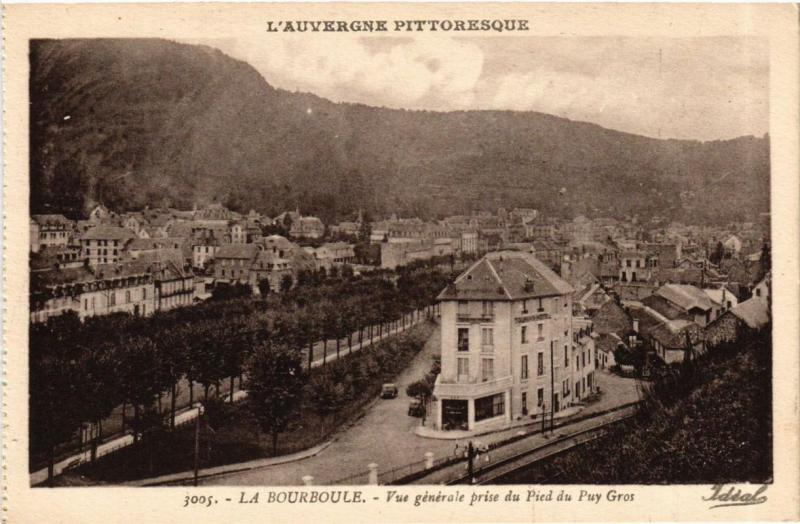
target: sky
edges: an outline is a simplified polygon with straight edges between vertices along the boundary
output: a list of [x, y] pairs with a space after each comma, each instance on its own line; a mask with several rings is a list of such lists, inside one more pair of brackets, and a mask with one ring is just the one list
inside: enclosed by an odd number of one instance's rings
[[293, 91], [310, 92], [337, 102], [352, 102], [384, 107], [441, 111], [480, 109], [538, 111], [575, 120], [592, 122], [616, 130], [654, 137], [706, 140], [726, 139], [744, 135], [760, 136], [768, 131], [768, 46], [766, 40], [738, 37], [662, 38], [598, 37], [444, 37], [439, 35], [431, 37], [354, 37], [338, 39], [291, 39], [250, 42], [245, 40], [203, 41], [235, 58], [249, 62], [273, 86]]

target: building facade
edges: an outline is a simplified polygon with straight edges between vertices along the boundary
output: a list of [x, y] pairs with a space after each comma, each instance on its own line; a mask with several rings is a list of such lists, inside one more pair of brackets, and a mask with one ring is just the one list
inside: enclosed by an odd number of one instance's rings
[[70, 240], [73, 229], [73, 222], [62, 215], [58, 214], [49, 214], [45, 215], [32, 215], [30, 221], [30, 252], [37, 253], [40, 249], [50, 247], [66, 247]]
[[576, 400], [575, 389], [576, 375], [583, 385], [594, 368], [594, 355], [574, 337], [572, 319], [572, 287], [531, 254], [504, 250], [488, 254], [469, 268], [439, 295], [441, 319], [441, 372], [436, 381], [434, 395], [437, 405], [437, 429], [476, 429], [489, 424], [564, 409]]

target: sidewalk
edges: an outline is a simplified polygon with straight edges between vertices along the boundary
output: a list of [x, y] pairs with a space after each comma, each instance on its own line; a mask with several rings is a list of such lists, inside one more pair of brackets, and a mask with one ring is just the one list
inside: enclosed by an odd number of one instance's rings
[[[198, 478], [207, 478], [223, 474], [234, 473], [298, 461], [313, 457], [328, 447], [334, 440], [330, 440], [321, 444], [305, 450], [292, 454], [255, 460], [203, 469], [199, 471]], [[167, 484], [182, 484], [193, 481], [195, 471], [191, 470], [152, 478], [136, 480], [124, 483], [125, 486], [155, 486]]]

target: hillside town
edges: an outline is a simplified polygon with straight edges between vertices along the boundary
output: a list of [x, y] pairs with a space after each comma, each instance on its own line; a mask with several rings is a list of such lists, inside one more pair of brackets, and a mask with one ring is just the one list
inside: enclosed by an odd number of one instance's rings
[[769, 243], [768, 214], [753, 222], [732, 223], [722, 227], [681, 224], [656, 218], [650, 220], [576, 217], [572, 220], [541, 216], [535, 209], [519, 208], [445, 217], [435, 222], [394, 216], [368, 222], [361, 215], [337, 224], [325, 224], [318, 218], [290, 210], [272, 218], [251, 211], [245, 215], [216, 204], [190, 210], [150, 208], [135, 212], [114, 212], [99, 204], [84, 219], [71, 220], [62, 215], [33, 215], [30, 220], [31, 322], [41, 322], [70, 310], [82, 318], [125, 312], [143, 316], [208, 300], [216, 289], [238, 285], [248, 287], [253, 295], [286, 292], [306, 273], [359, 273], [396, 269], [418, 261], [438, 259], [473, 260], [487, 253], [510, 251], [531, 255], [547, 270], [570, 285], [569, 302], [573, 318], [594, 319], [596, 339], [602, 351], [609, 353], [635, 339], [650, 338], [664, 361], [675, 361], [685, 333], [704, 331], [717, 340], [733, 317], [746, 325], [761, 324], [767, 316], [769, 288]]
[[229, 296], [232, 289], [251, 297], [280, 296], [314, 277], [375, 275], [390, 276], [411, 266], [440, 263], [452, 276], [435, 291], [441, 335], [438, 372], [431, 376], [426, 401], [430, 421], [423, 432], [472, 431], [508, 427], [521, 419], [565, 415], [599, 394], [598, 373], [646, 377], [651, 366], [676, 363], [765, 326], [770, 320], [770, 261], [768, 214], [753, 222], [706, 226], [651, 220], [576, 217], [569, 219], [542, 216], [536, 209], [520, 208], [445, 217], [436, 221], [394, 216], [366, 222], [362, 214], [332, 225], [294, 209], [270, 218], [254, 211], [244, 214], [214, 204], [189, 210], [150, 208], [134, 212], [116, 212], [98, 204], [85, 219], [71, 220], [62, 215], [33, 215], [30, 220], [31, 324], [43, 324], [68, 312], [81, 320], [121, 313], [144, 317]]

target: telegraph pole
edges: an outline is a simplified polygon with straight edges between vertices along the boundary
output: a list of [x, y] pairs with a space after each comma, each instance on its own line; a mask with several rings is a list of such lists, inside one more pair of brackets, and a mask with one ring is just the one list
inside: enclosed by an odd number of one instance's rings
[[551, 417], [550, 430], [552, 434], [554, 421], [555, 401], [554, 376], [554, 343], [551, 339], [550, 344], [551, 381]]
[[196, 488], [198, 486], [199, 464], [200, 433], [200, 420], [201, 412], [198, 406], [198, 411], [197, 416], [195, 422], [195, 429], [194, 452], [194, 473], [193, 484]]
[[468, 478], [470, 486], [474, 480], [473, 473], [474, 475], [474, 467], [473, 463], [474, 457], [474, 450], [472, 441], [469, 441], [468, 446]]

